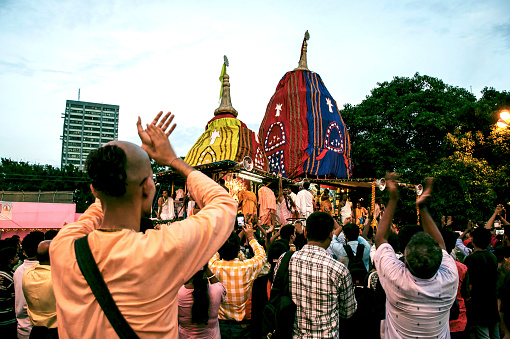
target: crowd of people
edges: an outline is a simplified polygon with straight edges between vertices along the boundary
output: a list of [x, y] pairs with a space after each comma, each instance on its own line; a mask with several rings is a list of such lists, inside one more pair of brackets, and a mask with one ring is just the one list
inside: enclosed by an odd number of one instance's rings
[[[306, 180], [296, 195], [280, 181], [274, 191], [262, 184], [256, 192], [242, 191], [235, 201], [222, 181], [218, 184], [177, 157], [168, 139], [174, 128], [173, 115], [160, 112], [152, 122], [143, 128], [140, 117], [136, 123], [142, 146], [120, 141], [111, 142], [91, 153], [85, 165], [96, 201], [75, 223], [66, 225], [58, 232], [32, 232], [21, 239], [14, 237], [2, 240], [0, 250], [0, 334], [5, 338], [267, 338], [268, 306], [277, 298], [284, 274], [293, 310], [287, 324], [286, 338], [509, 338], [510, 276], [510, 228], [503, 205], [498, 205], [486, 223], [469, 223], [460, 234], [453, 231], [454, 220], [449, 216], [436, 223], [428, 212], [427, 204], [433, 194], [433, 179], [426, 179], [424, 192], [416, 202], [421, 223], [396, 229], [393, 221], [399, 199], [398, 176], [391, 172], [385, 177], [390, 199], [385, 206], [379, 200], [373, 212], [342, 198], [337, 209], [326, 191], [315, 197]], [[157, 218], [166, 221], [157, 230], [141, 227], [141, 219], [150, 215], [156, 191], [149, 159], [172, 168], [186, 178], [186, 188], [195, 205], [185, 211], [185, 191], [170, 196], [167, 190], [158, 199]], [[370, 225], [373, 218], [378, 221], [376, 229]]]

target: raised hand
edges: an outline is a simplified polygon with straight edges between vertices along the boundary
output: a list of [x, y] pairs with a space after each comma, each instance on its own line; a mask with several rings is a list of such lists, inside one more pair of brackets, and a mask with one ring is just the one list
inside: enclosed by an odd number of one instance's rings
[[398, 174], [393, 172], [391, 173], [387, 173], [385, 177], [386, 183], [387, 189], [388, 187], [389, 196], [391, 200], [398, 200], [399, 198], [398, 183], [397, 178], [398, 180]]
[[175, 116], [169, 112], [160, 120], [163, 113], [161, 110], [156, 116], [150, 125], [148, 123], [145, 130], [143, 129], [140, 116], [138, 117], [137, 126], [138, 133], [142, 143], [142, 148], [147, 152], [150, 157], [162, 165], [169, 165], [177, 157], [169, 142], [168, 138], [175, 128], [177, 124], [174, 124], [169, 128]]
[[246, 225], [242, 227], [244, 232], [247, 239], [249, 239], [254, 237], [254, 233], [253, 228], [251, 224], [246, 224]]
[[433, 187], [433, 180], [435, 180], [431, 177], [427, 177], [424, 182], [425, 184], [423, 193], [416, 202], [417, 207], [423, 206], [427, 203], [431, 196], [432, 191]]

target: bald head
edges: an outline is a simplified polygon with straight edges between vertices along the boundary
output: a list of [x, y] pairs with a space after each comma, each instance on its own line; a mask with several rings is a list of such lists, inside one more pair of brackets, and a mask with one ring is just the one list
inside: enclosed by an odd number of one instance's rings
[[50, 247], [51, 240], [46, 240], [41, 242], [40, 242], [37, 249], [37, 258], [39, 262], [39, 264], [44, 265], [50, 265], [49, 249]]
[[151, 174], [151, 169], [150, 160], [147, 152], [137, 145], [130, 142], [122, 141], [113, 141], [105, 145], [114, 145], [119, 147], [125, 152], [127, 160], [126, 166], [127, 182], [133, 182], [138, 183], [149, 175]]
[[106, 198], [121, 198], [128, 197], [152, 174], [149, 157], [145, 151], [133, 143], [121, 141], [113, 141], [90, 153], [86, 165], [86, 169], [91, 181], [93, 188]]

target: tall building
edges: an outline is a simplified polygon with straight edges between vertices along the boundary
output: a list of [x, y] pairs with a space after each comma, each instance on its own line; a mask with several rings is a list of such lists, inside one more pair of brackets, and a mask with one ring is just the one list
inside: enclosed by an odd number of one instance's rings
[[64, 119], [62, 141], [62, 146], [61, 167], [71, 164], [83, 171], [88, 154], [102, 145], [118, 138], [118, 126], [119, 106], [115, 105], [95, 103], [81, 101], [67, 100], [65, 112], [61, 115]]

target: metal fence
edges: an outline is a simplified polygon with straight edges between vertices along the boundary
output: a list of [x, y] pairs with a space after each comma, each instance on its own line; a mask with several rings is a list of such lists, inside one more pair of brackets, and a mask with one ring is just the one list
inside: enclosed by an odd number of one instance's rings
[[0, 201], [19, 202], [29, 202], [52, 203], [58, 203], [73, 204], [73, 191], [42, 191], [34, 192], [12, 191], [6, 191], [2, 190], [0, 194]]

